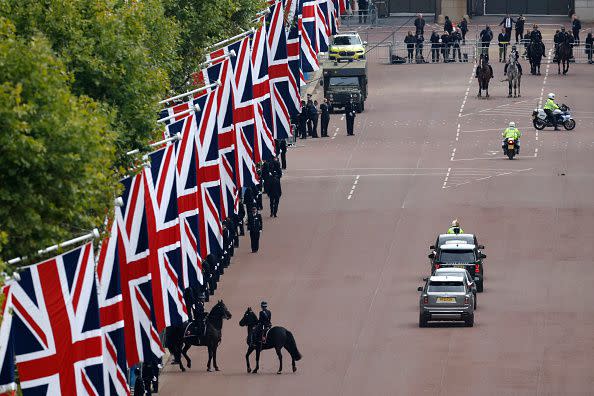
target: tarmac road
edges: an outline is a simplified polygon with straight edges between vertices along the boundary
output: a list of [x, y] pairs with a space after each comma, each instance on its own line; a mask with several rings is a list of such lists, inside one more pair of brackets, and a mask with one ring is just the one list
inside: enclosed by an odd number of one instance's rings
[[[355, 137], [347, 137], [341, 115], [332, 116], [330, 138], [301, 141], [288, 155], [289, 168], [283, 178], [283, 194], [277, 219], [271, 219], [267, 208], [262, 212], [265, 221], [260, 253], [250, 254], [248, 237], [242, 239], [242, 245], [222, 279], [216, 298], [223, 298], [234, 317], [225, 323], [218, 358], [221, 373], [206, 373], [207, 349], [190, 349], [193, 367], [185, 373], [170, 365], [161, 379], [161, 395], [441, 395], [478, 395], [591, 394], [594, 387], [594, 274], [593, 267], [594, 241], [594, 68], [590, 65], [572, 65], [568, 77], [558, 76], [552, 65], [547, 76], [522, 78], [522, 98], [507, 98], [507, 84], [500, 83], [504, 67], [497, 63], [489, 100], [476, 98], [477, 83], [471, 76], [473, 64], [423, 65], [371, 65], [370, 93], [365, 112], [356, 118]], [[418, 288], [429, 271], [428, 248], [438, 233], [446, 231], [452, 218], [459, 218], [465, 231], [477, 234], [485, 248], [485, 292], [479, 295], [474, 329], [448, 324], [418, 329]], [[263, 351], [259, 375], [247, 374], [244, 357], [246, 331], [237, 324], [248, 304], [257, 310], [261, 299], [268, 300], [274, 323], [291, 329], [303, 355], [296, 374], [290, 373], [290, 356], [284, 351], [285, 374], [277, 377], [278, 361], [273, 351]], [[550, 91], [571, 106], [578, 124], [573, 132], [534, 131], [530, 116], [539, 98]], [[501, 130], [513, 119], [523, 132], [521, 155], [511, 162], [500, 152]]]

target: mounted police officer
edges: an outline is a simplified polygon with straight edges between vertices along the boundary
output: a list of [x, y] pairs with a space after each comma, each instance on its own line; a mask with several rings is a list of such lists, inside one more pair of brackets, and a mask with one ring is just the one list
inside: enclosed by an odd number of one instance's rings
[[259, 314], [258, 328], [258, 336], [255, 340], [261, 341], [263, 345], [266, 340], [266, 335], [269, 329], [272, 327], [271, 322], [271, 312], [268, 308], [268, 305], [266, 301], [261, 301], [261, 310]]
[[541, 42], [542, 40], [542, 36], [541, 32], [540, 32], [537, 24], [533, 24], [533, 29], [530, 33], [529, 35], [530, 41], [537, 42]]
[[521, 76], [523, 74], [522, 69], [522, 67], [519, 61], [520, 55], [517, 49], [516, 45], [512, 45], [512, 47], [508, 60], [505, 65], [504, 68], [504, 75], [506, 75], [509, 64], [513, 61], [517, 61], [518, 70]]
[[207, 313], [205, 310], [205, 293], [201, 292], [197, 297], [194, 307], [194, 311], [193, 316], [194, 316], [198, 331], [197, 335], [201, 338], [206, 335], [206, 323]]

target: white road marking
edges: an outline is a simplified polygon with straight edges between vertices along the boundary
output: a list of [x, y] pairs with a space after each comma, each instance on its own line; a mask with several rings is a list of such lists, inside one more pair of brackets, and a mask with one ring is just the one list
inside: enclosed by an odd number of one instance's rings
[[355, 179], [352, 186], [347, 198], [349, 200], [351, 199], [357, 186], [360, 176], [361, 175], [356, 175]]
[[538, 148], [535, 148], [534, 155], [534, 157], [537, 157], [538, 155]]
[[451, 166], [450, 169], [449, 167], [443, 183], [442, 188], [443, 189], [445, 189], [446, 188], [448, 179], [451, 171]]
[[341, 116], [340, 120], [342, 120], [340, 121], [344, 120], [344, 116], [345, 115]]
[[453, 148], [452, 151], [450, 161], [454, 161], [455, 151], [456, 153], [456, 148]]

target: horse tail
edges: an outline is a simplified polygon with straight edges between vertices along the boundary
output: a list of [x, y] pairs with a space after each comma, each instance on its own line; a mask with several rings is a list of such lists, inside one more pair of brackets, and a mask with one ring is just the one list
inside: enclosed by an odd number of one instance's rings
[[286, 330], [287, 338], [287, 340], [285, 344], [285, 347], [295, 361], [299, 361], [302, 357], [302, 356], [297, 347], [296, 342], [293, 335], [290, 331]]

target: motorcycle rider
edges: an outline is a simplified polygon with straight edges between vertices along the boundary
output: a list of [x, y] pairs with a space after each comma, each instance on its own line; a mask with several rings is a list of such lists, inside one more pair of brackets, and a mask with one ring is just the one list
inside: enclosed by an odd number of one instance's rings
[[554, 98], [555, 100], [555, 94], [553, 93], [549, 93], [548, 98], [545, 104], [543, 109], [547, 115], [547, 118], [552, 122], [555, 131], [558, 131], [559, 129], [557, 124], [557, 120], [553, 113], [554, 111], [559, 109], [559, 106], [555, 103]]
[[513, 122], [509, 122], [509, 127], [504, 130], [502, 134], [503, 138], [502, 148], [506, 149], [505, 148], [505, 147], [507, 140], [511, 138], [515, 140], [516, 144], [517, 151], [518, 155], [520, 151], [520, 142], [521, 132], [516, 128], [516, 124], [512, 121]]
[[462, 234], [465, 232], [464, 231], [460, 226], [458, 219], [454, 219], [451, 224], [451, 227], [448, 229], [447, 234]]

